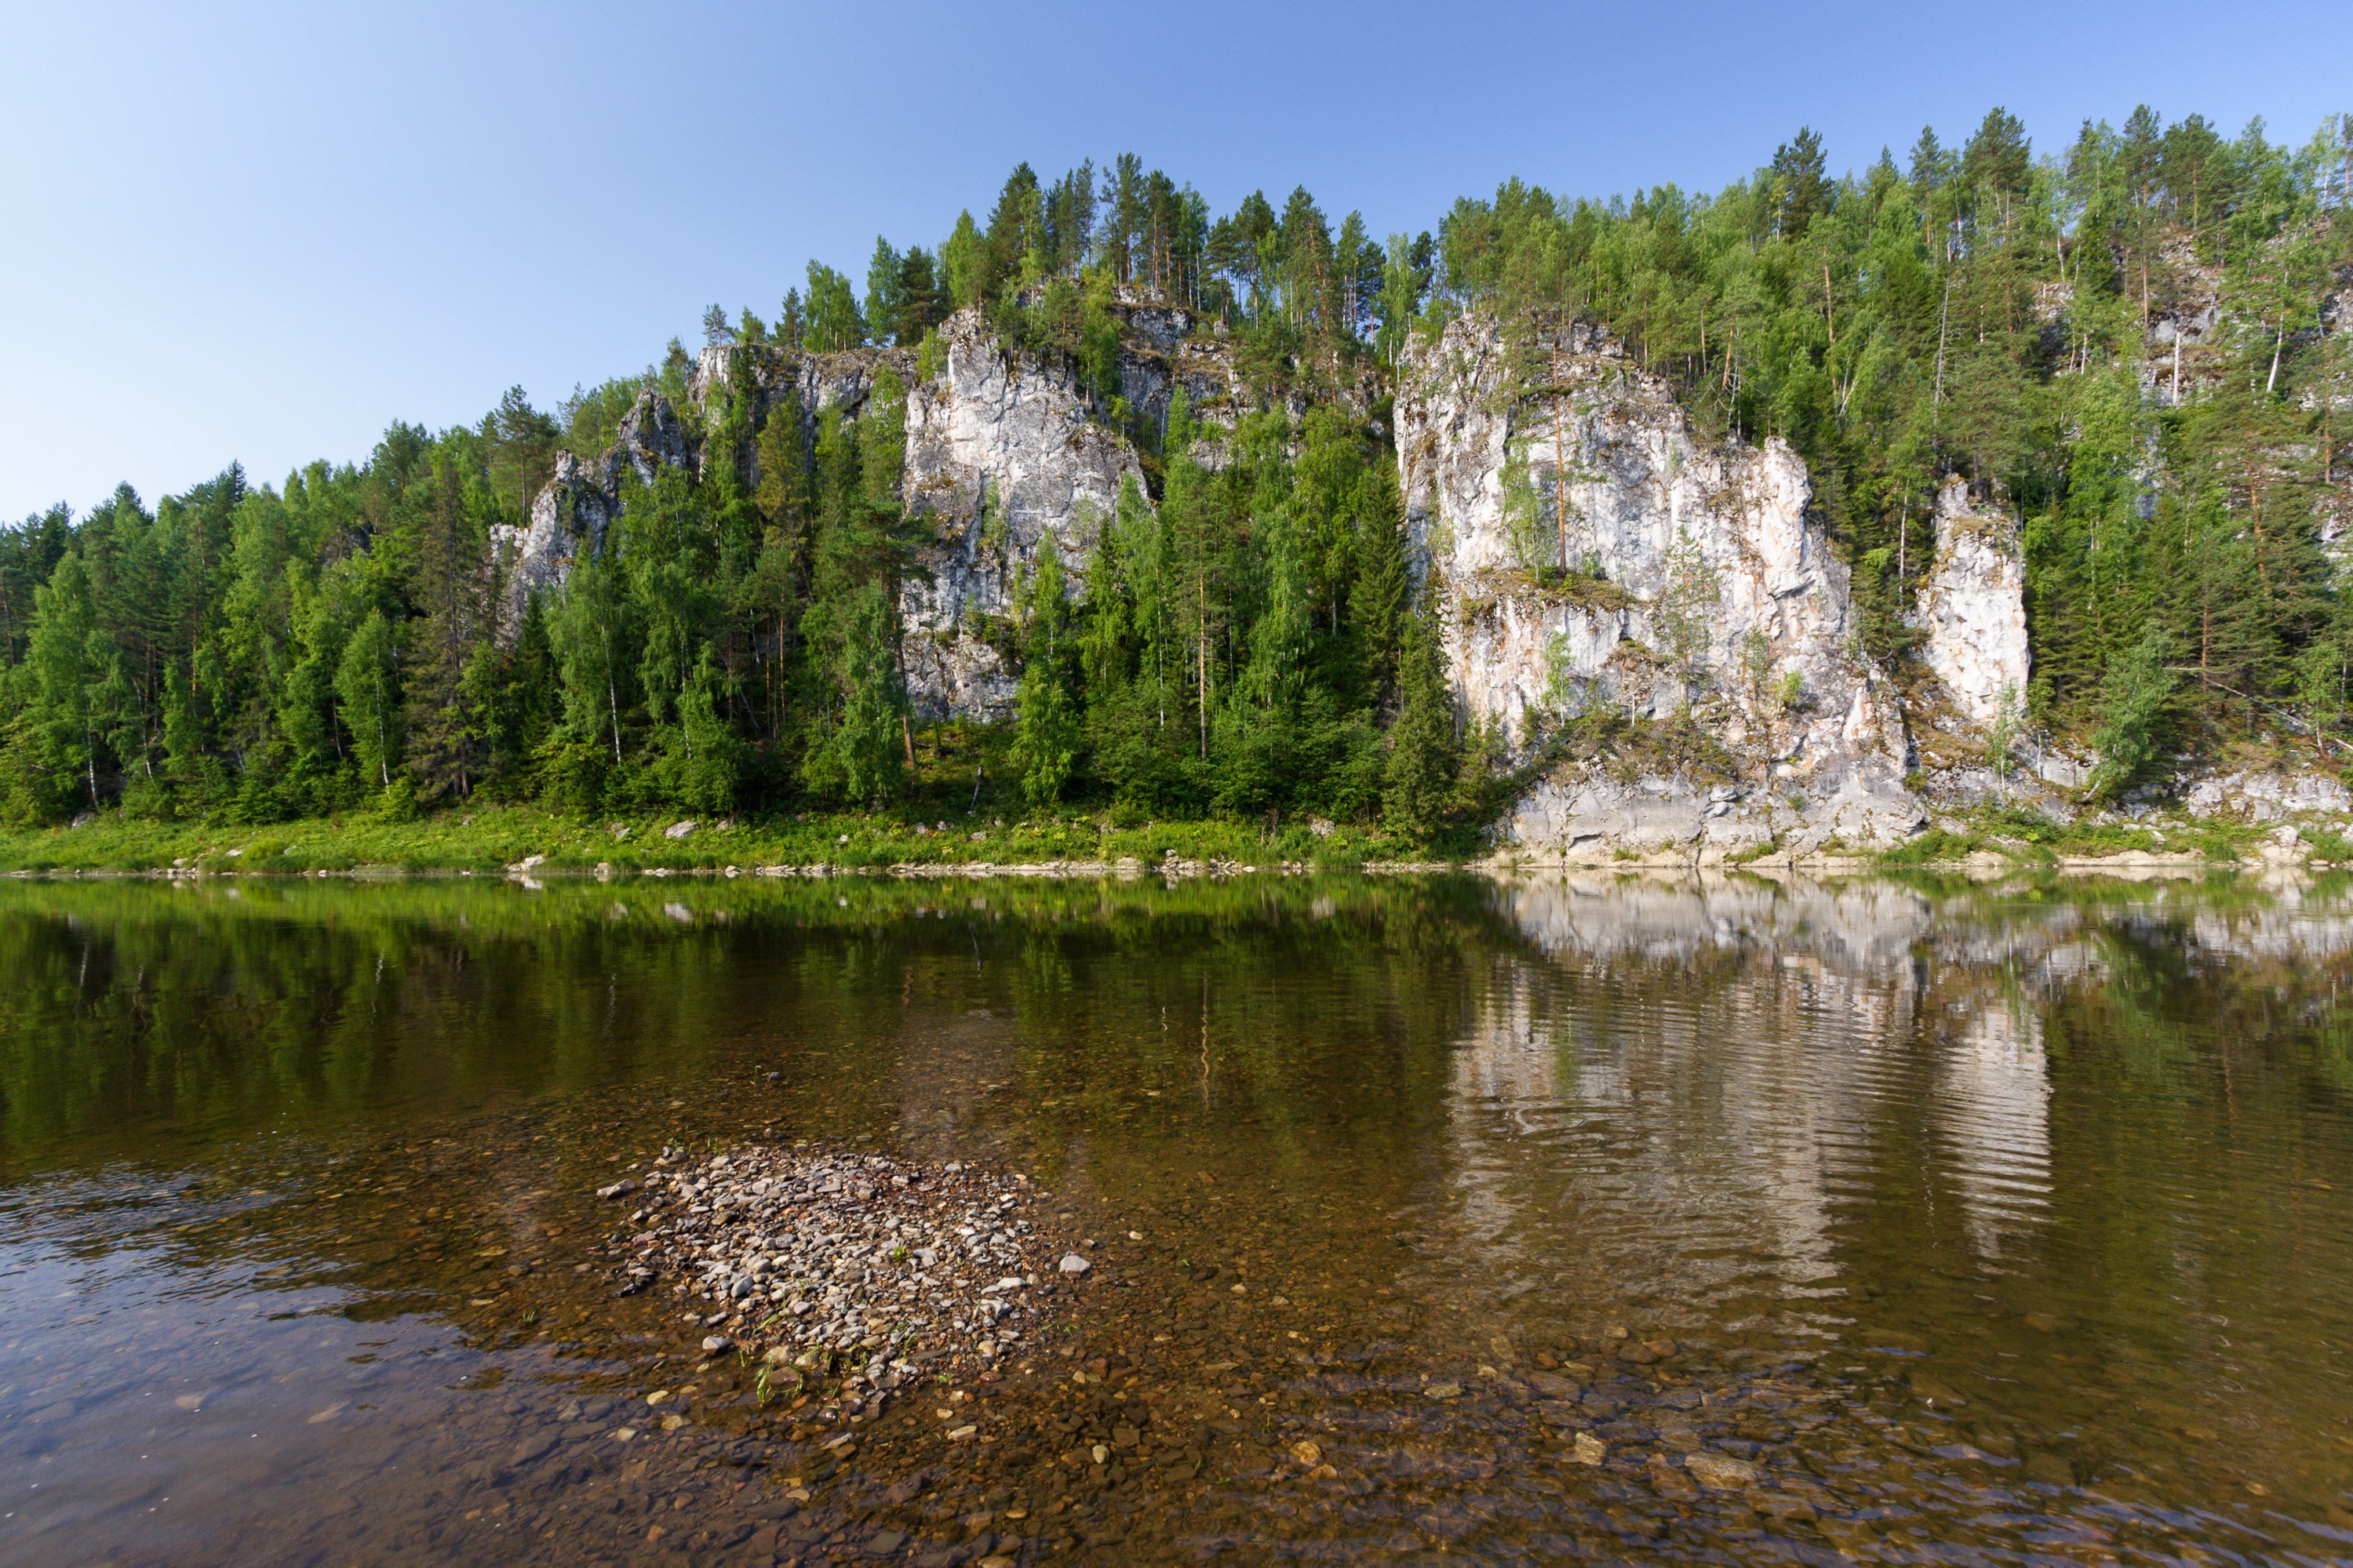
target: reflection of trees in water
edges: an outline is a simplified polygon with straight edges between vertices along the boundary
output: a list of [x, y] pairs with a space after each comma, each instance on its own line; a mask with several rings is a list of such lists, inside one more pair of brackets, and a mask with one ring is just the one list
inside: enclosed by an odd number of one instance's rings
[[[259, 1127], [281, 1117], [353, 1116], [396, 1103], [419, 1109], [709, 1070], [724, 1057], [785, 1068], [828, 1063], [845, 1110], [885, 1110], [907, 1086], [857, 1061], [897, 1047], [911, 1009], [971, 993], [1021, 1018], [1039, 1061], [1082, 1062], [1105, 1086], [1166, 1073], [1155, 1055], [1164, 1014], [1187, 1020], [1167, 1040], [1193, 1081], [1288, 1125], [1409, 1121], [1442, 1099], [1440, 1052], [1463, 994], [1460, 954], [1511, 942], [1484, 883], [1320, 882], [1286, 879], [1123, 883], [651, 879], [554, 881], [540, 891], [499, 882], [14, 883], [0, 893], [0, 1153], [27, 1163], [75, 1141], [116, 1139], [132, 1152], [164, 1129]], [[1403, 1065], [1415, 1040], [1425, 1065]]]

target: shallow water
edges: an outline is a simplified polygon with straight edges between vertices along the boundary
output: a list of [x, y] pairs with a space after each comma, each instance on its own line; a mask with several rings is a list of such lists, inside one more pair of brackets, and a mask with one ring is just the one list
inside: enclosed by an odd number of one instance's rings
[[[1893, 884], [1245, 880], [1229, 883], [926, 886], [876, 882], [13, 884], [0, 895], [0, 1562], [38, 1563], [978, 1561], [2348, 1561], [2353, 1535], [2353, 892], [1939, 893]], [[1096, 1246], [1089, 1281], [995, 1376], [926, 1389], [838, 1448], [818, 1408], [763, 1398], [746, 1364], [702, 1359], [670, 1285], [619, 1296], [601, 1185], [670, 1144], [720, 1148], [745, 1139], [808, 1140], [1027, 1173]]]

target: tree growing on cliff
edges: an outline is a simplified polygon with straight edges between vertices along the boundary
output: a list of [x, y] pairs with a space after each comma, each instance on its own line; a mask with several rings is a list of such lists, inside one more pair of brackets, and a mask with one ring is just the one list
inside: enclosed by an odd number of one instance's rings
[[813, 259], [807, 268], [807, 289], [805, 322], [801, 328], [800, 345], [814, 353], [839, 352], [858, 347], [866, 340], [867, 325], [848, 277]]
[[1675, 542], [1667, 552], [1663, 589], [1651, 609], [1650, 618], [1667, 655], [1675, 665], [1688, 700], [1700, 678], [1700, 659], [1709, 649], [1721, 607], [1721, 578], [1687, 529], [1678, 527]]

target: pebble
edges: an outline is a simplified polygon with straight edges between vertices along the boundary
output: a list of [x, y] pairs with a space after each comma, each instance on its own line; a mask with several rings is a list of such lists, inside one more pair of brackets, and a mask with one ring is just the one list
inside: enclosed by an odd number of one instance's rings
[[1082, 1275], [1090, 1271], [1092, 1266], [1089, 1260], [1075, 1253], [1065, 1254], [1060, 1261], [1059, 1269], [1062, 1274], [1071, 1276]]
[[[643, 1180], [644, 1204], [612, 1240], [625, 1294], [660, 1279], [716, 1307], [691, 1313], [707, 1355], [740, 1349], [768, 1363], [771, 1389], [862, 1364], [873, 1394], [893, 1390], [920, 1360], [923, 1375], [996, 1363], [1042, 1320], [1048, 1302], [1037, 1283], [1069, 1240], [1061, 1226], [1032, 1219], [1027, 1211], [1039, 1194], [1022, 1178], [962, 1161], [935, 1165], [878, 1154], [806, 1146], [753, 1145], [706, 1157], [668, 1149]], [[1058, 1267], [1066, 1276], [1086, 1272], [1086, 1260], [1070, 1253]]]
[[1717, 1490], [1735, 1490], [1746, 1487], [1756, 1479], [1757, 1468], [1749, 1462], [1711, 1451], [1703, 1450], [1687, 1456], [1684, 1467], [1694, 1479], [1708, 1489]]

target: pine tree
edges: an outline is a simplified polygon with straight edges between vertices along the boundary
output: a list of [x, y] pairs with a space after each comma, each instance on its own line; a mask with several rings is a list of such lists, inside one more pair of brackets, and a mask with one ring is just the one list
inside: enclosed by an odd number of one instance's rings
[[901, 259], [895, 299], [898, 312], [893, 324], [894, 342], [902, 345], [917, 345], [944, 318], [938, 274], [933, 255], [920, 247], [911, 247]]

